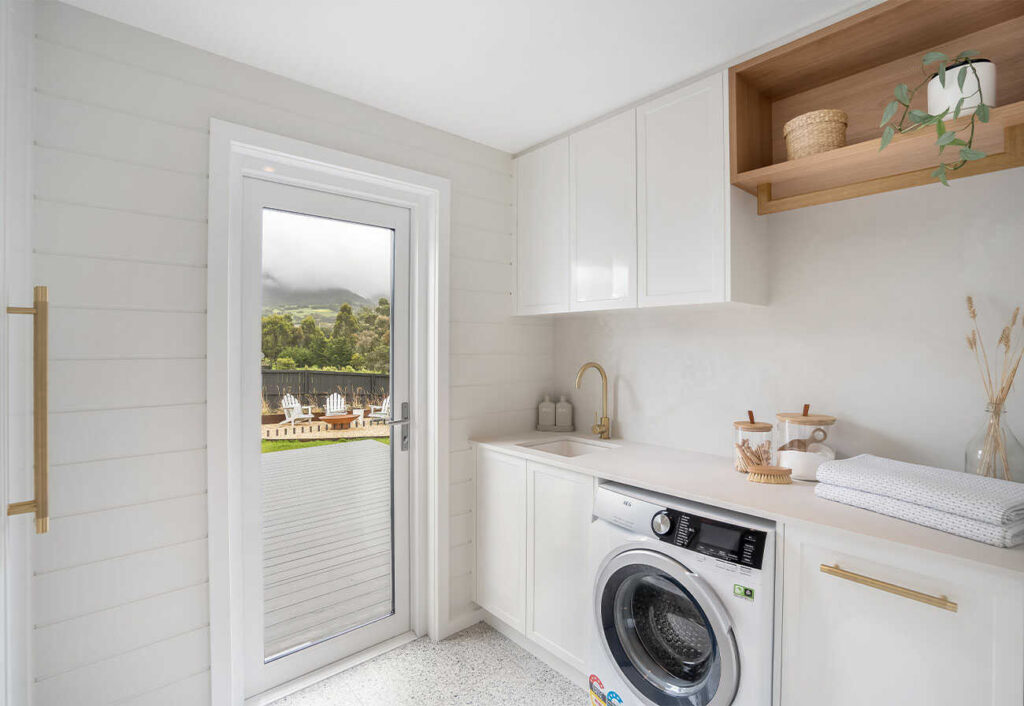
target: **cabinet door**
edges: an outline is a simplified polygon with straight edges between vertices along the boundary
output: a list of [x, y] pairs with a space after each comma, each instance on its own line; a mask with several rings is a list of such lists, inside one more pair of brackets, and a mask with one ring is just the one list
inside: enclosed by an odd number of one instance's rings
[[476, 603], [521, 632], [525, 632], [526, 596], [526, 461], [482, 448], [477, 451], [476, 511], [477, 561], [477, 588]]
[[636, 138], [635, 111], [631, 110], [601, 122], [570, 136], [570, 192], [571, 274], [570, 309], [574, 311], [636, 307]]
[[[782, 703], [786, 706], [859, 706], [868, 702], [906, 706], [999, 706], [1022, 703], [1024, 692], [1024, 615], [1021, 582], [936, 555], [876, 541], [786, 526], [785, 533], [782, 675]], [[956, 613], [821, 571], [823, 564], [934, 596], [945, 596], [957, 605]]]
[[637, 125], [639, 306], [650, 306], [725, 301], [726, 206], [727, 173], [726, 156], [727, 127], [724, 117], [724, 74], [718, 74], [650, 102], [637, 108]]
[[581, 672], [584, 668], [586, 626], [591, 604], [587, 570], [587, 539], [592, 515], [593, 481], [590, 477], [530, 462], [528, 466], [527, 615], [527, 636]]
[[518, 314], [537, 314], [565, 312], [569, 310], [569, 149], [567, 137], [518, 158], [515, 163], [516, 179], [517, 223], [516, 270], [517, 308]]

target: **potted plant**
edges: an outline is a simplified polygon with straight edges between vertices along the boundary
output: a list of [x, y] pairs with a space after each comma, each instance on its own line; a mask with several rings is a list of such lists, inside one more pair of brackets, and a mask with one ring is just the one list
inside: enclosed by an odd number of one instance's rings
[[[951, 58], [941, 52], [929, 52], [922, 57], [923, 80], [912, 89], [902, 82], [894, 90], [894, 98], [884, 109], [880, 126], [883, 130], [879, 151], [886, 147], [897, 133], [906, 133], [934, 125], [940, 163], [931, 175], [948, 187], [948, 174], [961, 168], [967, 163], [987, 156], [984, 152], [973, 149], [976, 122], [988, 123], [994, 99], [995, 67], [989, 60], [977, 59], [978, 51], [966, 50]], [[928, 106], [928, 112], [910, 107], [918, 91], [929, 85]], [[969, 116], [969, 120], [959, 127], [949, 127], [945, 121]], [[957, 149], [957, 158], [951, 161], [941, 159], [947, 148]], [[930, 74], [927, 68], [936, 64], [938, 69]]]

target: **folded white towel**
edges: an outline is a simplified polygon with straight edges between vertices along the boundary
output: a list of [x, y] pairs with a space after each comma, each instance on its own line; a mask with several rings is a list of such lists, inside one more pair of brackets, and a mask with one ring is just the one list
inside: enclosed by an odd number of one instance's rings
[[818, 467], [817, 476], [819, 482], [884, 496], [992, 525], [1006, 525], [1024, 519], [1024, 484], [961, 472], [907, 463], [866, 454], [847, 459], [827, 462]]
[[1012, 547], [1024, 542], [1024, 520], [1005, 525], [994, 525], [888, 497], [840, 486], [819, 483], [814, 490], [818, 497], [880, 513], [970, 539], [1000, 547]]

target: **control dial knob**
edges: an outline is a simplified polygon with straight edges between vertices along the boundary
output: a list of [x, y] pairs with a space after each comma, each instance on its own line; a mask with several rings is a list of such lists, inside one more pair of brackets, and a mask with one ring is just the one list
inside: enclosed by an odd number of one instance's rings
[[651, 529], [659, 536], [667, 534], [671, 528], [671, 519], [666, 511], [660, 511], [654, 515], [651, 521]]

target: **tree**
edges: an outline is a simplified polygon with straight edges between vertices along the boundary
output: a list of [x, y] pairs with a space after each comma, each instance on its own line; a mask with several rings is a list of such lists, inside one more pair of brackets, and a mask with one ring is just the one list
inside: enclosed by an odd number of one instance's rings
[[344, 303], [339, 308], [338, 314], [336, 316], [332, 331], [332, 337], [347, 336], [354, 336], [358, 328], [358, 322], [355, 314], [350, 304]]
[[262, 351], [265, 357], [272, 361], [277, 359], [284, 348], [295, 342], [295, 330], [290, 316], [285, 314], [272, 314], [262, 318]]

